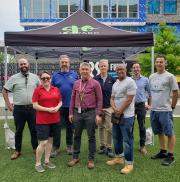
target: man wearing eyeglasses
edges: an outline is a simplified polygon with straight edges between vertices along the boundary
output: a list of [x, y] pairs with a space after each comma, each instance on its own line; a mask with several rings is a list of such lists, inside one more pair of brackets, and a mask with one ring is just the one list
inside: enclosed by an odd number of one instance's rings
[[59, 60], [60, 70], [54, 73], [53, 72], [52, 81], [52, 85], [58, 88], [59, 89], [62, 96], [62, 107], [60, 108], [61, 122], [60, 126], [59, 127], [59, 132], [57, 132], [53, 139], [53, 149], [51, 153], [51, 157], [56, 157], [59, 151], [61, 140], [61, 128], [64, 124], [66, 127], [66, 139], [67, 153], [70, 155], [72, 155], [73, 135], [73, 126], [71, 122], [69, 120], [69, 110], [71, 95], [74, 83], [78, 78], [78, 77], [77, 73], [71, 70], [70, 67], [70, 57], [69, 57], [66, 55], [61, 55], [59, 58]]
[[[18, 67], [19, 65], [20, 72], [10, 77], [10, 78], [6, 83], [4, 86], [2, 93], [7, 107], [9, 111], [13, 112], [14, 119], [16, 128], [15, 137], [15, 150], [11, 157], [11, 161], [16, 159], [21, 155], [22, 141], [22, 137], [24, 128], [26, 121], [27, 121], [31, 136], [31, 142], [33, 150], [35, 151], [38, 145], [38, 144], [36, 132], [35, 110], [33, 109], [32, 102], [32, 95], [34, 91], [34, 90], [40, 83], [38, 76], [34, 74], [29, 72], [29, 64], [27, 59], [25, 58], [20, 58], [18, 62]], [[9, 97], [9, 92], [13, 93], [13, 103], [10, 102]]]

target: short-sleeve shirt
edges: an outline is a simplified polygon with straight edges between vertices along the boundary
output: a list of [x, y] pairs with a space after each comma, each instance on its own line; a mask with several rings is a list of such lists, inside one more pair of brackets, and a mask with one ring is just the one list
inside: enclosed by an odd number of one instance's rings
[[[136, 89], [137, 87], [135, 82], [132, 78], [128, 77], [124, 78], [126, 79], [120, 81], [118, 78], [116, 82], [115, 82], [112, 88], [112, 96], [116, 97], [115, 98], [115, 106], [118, 108], [120, 108], [126, 99], [128, 95], [136, 95]], [[134, 115], [134, 102], [135, 98], [134, 97], [130, 105], [125, 109], [124, 113], [124, 117], [126, 118], [133, 117]]]
[[32, 95], [34, 91], [34, 90], [40, 83], [38, 76], [30, 72], [26, 78], [21, 72], [10, 77], [10, 78], [6, 83], [4, 86], [5, 89], [13, 93], [13, 103], [16, 105], [28, 105], [32, 104]]
[[[34, 94], [33, 92], [32, 102], [39, 102], [37, 103], [41, 106], [50, 108], [51, 107], [56, 107], [59, 103], [61, 100], [60, 92], [59, 89], [53, 86], [51, 86], [49, 91], [48, 91], [41, 85], [35, 89]], [[51, 124], [60, 122], [60, 112], [52, 113], [41, 111], [37, 111], [36, 114], [36, 123], [39, 124]]]
[[176, 81], [176, 79], [174, 75], [166, 71], [165, 72], [161, 74], [157, 73], [152, 74], [149, 79], [151, 94], [152, 98], [151, 105], [152, 111], [172, 111], [170, 97], [171, 91], [176, 90], [178, 90], [178, 85]]

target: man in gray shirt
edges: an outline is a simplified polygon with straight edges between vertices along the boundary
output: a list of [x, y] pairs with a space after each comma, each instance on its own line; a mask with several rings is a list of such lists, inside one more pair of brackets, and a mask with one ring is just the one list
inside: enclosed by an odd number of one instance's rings
[[[164, 159], [164, 160], [161, 165], [170, 166], [175, 161], [173, 156], [175, 144], [175, 136], [173, 126], [173, 121], [172, 110], [175, 109], [178, 97], [178, 86], [175, 77], [170, 73], [165, 70], [166, 63], [166, 59], [164, 56], [160, 55], [161, 56], [157, 56], [155, 63], [156, 68], [157, 72], [151, 75], [149, 79], [152, 99], [151, 108], [151, 123], [154, 134], [156, 134], [159, 136], [160, 148], [160, 152], [150, 158], [153, 159]], [[167, 151], [166, 147], [166, 140], [165, 136], [167, 136], [168, 140], [168, 145], [167, 143], [168, 151]], [[171, 92], [172, 94], [172, 101], [170, 100], [171, 96]]]
[[[31, 143], [34, 151], [36, 150], [38, 143], [36, 133], [35, 111], [32, 106], [32, 95], [34, 90], [39, 84], [40, 83], [37, 75], [34, 74], [29, 72], [29, 64], [26, 58], [20, 58], [18, 62], [20, 72], [10, 77], [10, 78], [6, 83], [4, 86], [2, 93], [7, 107], [9, 111], [13, 112], [14, 119], [16, 128], [15, 137], [15, 152], [11, 155], [11, 160], [17, 159], [21, 154], [22, 137], [23, 131], [26, 121], [27, 121], [31, 136]], [[13, 94], [13, 104], [11, 103], [10, 102], [8, 93], [10, 92], [14, 93]]]

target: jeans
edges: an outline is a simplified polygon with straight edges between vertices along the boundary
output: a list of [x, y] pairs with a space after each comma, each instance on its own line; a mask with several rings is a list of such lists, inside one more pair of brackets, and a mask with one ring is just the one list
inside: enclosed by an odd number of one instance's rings
[[139, 132], [140, 140], [139, 144], [140, 142], [140, 147], [146, 146], [145, 145], [146, 137], [146, 133], [145, 122], [146, 114], [145, 103], [142, 102], [142, 103], [135, 104], [135, 113], [137, 116], [138, 123], [139, 127]]
[[59, 124], [57, 125], [58, 129], [57, 128], [55, 135], [54, 133], [53, 144], [53, 148], [59, 149], [60, 148], [61, 140], [61, 129], [64, 125], [66, 128], [66, 145], [68, 146], [72, 146], [73, 144], [73, 125], [69, 120], [69, 108], [61, 107], [60, 110], [60, 114], [61, 120]]
[[31, 136], [31, 141], [32, 147], [35, 151], [36, 147], [37, 149], [38, 143], [36, 129], [36, 113], [32, 106], [20, 105], [14, 105], [14, 109], [13, 113], [15, 124], [16, 129], [15, 136], [15, 147], [16, 151], [20, 152], [21, 151], [22, 143], [22, 139], [24, 127], [27, 121]]
[[[130, 117], [128, 118], [123, 118], [123, 121], [119, 124], [113, 124], [113, 140], [115, 151], [115, 155], [120, 157], [123, 156], [124, 156], [125, 162], [127, 164], [133, 164], [133, 143], [134, 145], [133, 133], [134, 121], [134, 117]], [[125, 144], [125, 148], [123, 151], [123, 142]]]
[[74, 136], [73, 154], [73, 158], [76, 159], [80, 158], [79, 157], [81, 144], [81, 137], [84, 126], [85, 126], [87, 130], [88, 140], [89, 145], [88, 143], [89, 152], [88, 159], [90, 160], [94, 160], [95, 158], [96, 145], [95, 132], [95, 126], [96, 128], [95, 119], [95, 109], [93, 109], [86, 112], [79, 114], [76, 109], [74, 112], [74, 131], [75, 129]]

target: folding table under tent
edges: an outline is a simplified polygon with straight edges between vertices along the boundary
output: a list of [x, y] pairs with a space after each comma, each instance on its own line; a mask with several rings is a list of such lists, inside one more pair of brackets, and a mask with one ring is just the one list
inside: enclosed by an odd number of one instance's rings
[[93, 18], [83, 10], [79, 10], [62, 21], [51, 26], [49, 26], [32, 30], [16, 32], [5, 32], [5, 38], [4, 36], [5, 44], [5, 82], [7, 79], [7, 46], [19, 53], [24, 54], [29, 54], [37, 60], [39, 58], [58, 58], [61, 54], [66, 54], [73, 58], [77, 58], [81, 60], [101, 59], [104, 58], [111, 60], [112, 59], [117, 59], [122, 60], [122, 58], [127, 58], [138, 53], [143, 51], [148, 47], [152, 47], [152, 73], [154, 69], [154, 51], [153, 47], [154, 43], [153, 37], [153, 33], [146, 33], [132, 32], [114, 28], [108, 26], [99, 22]]

